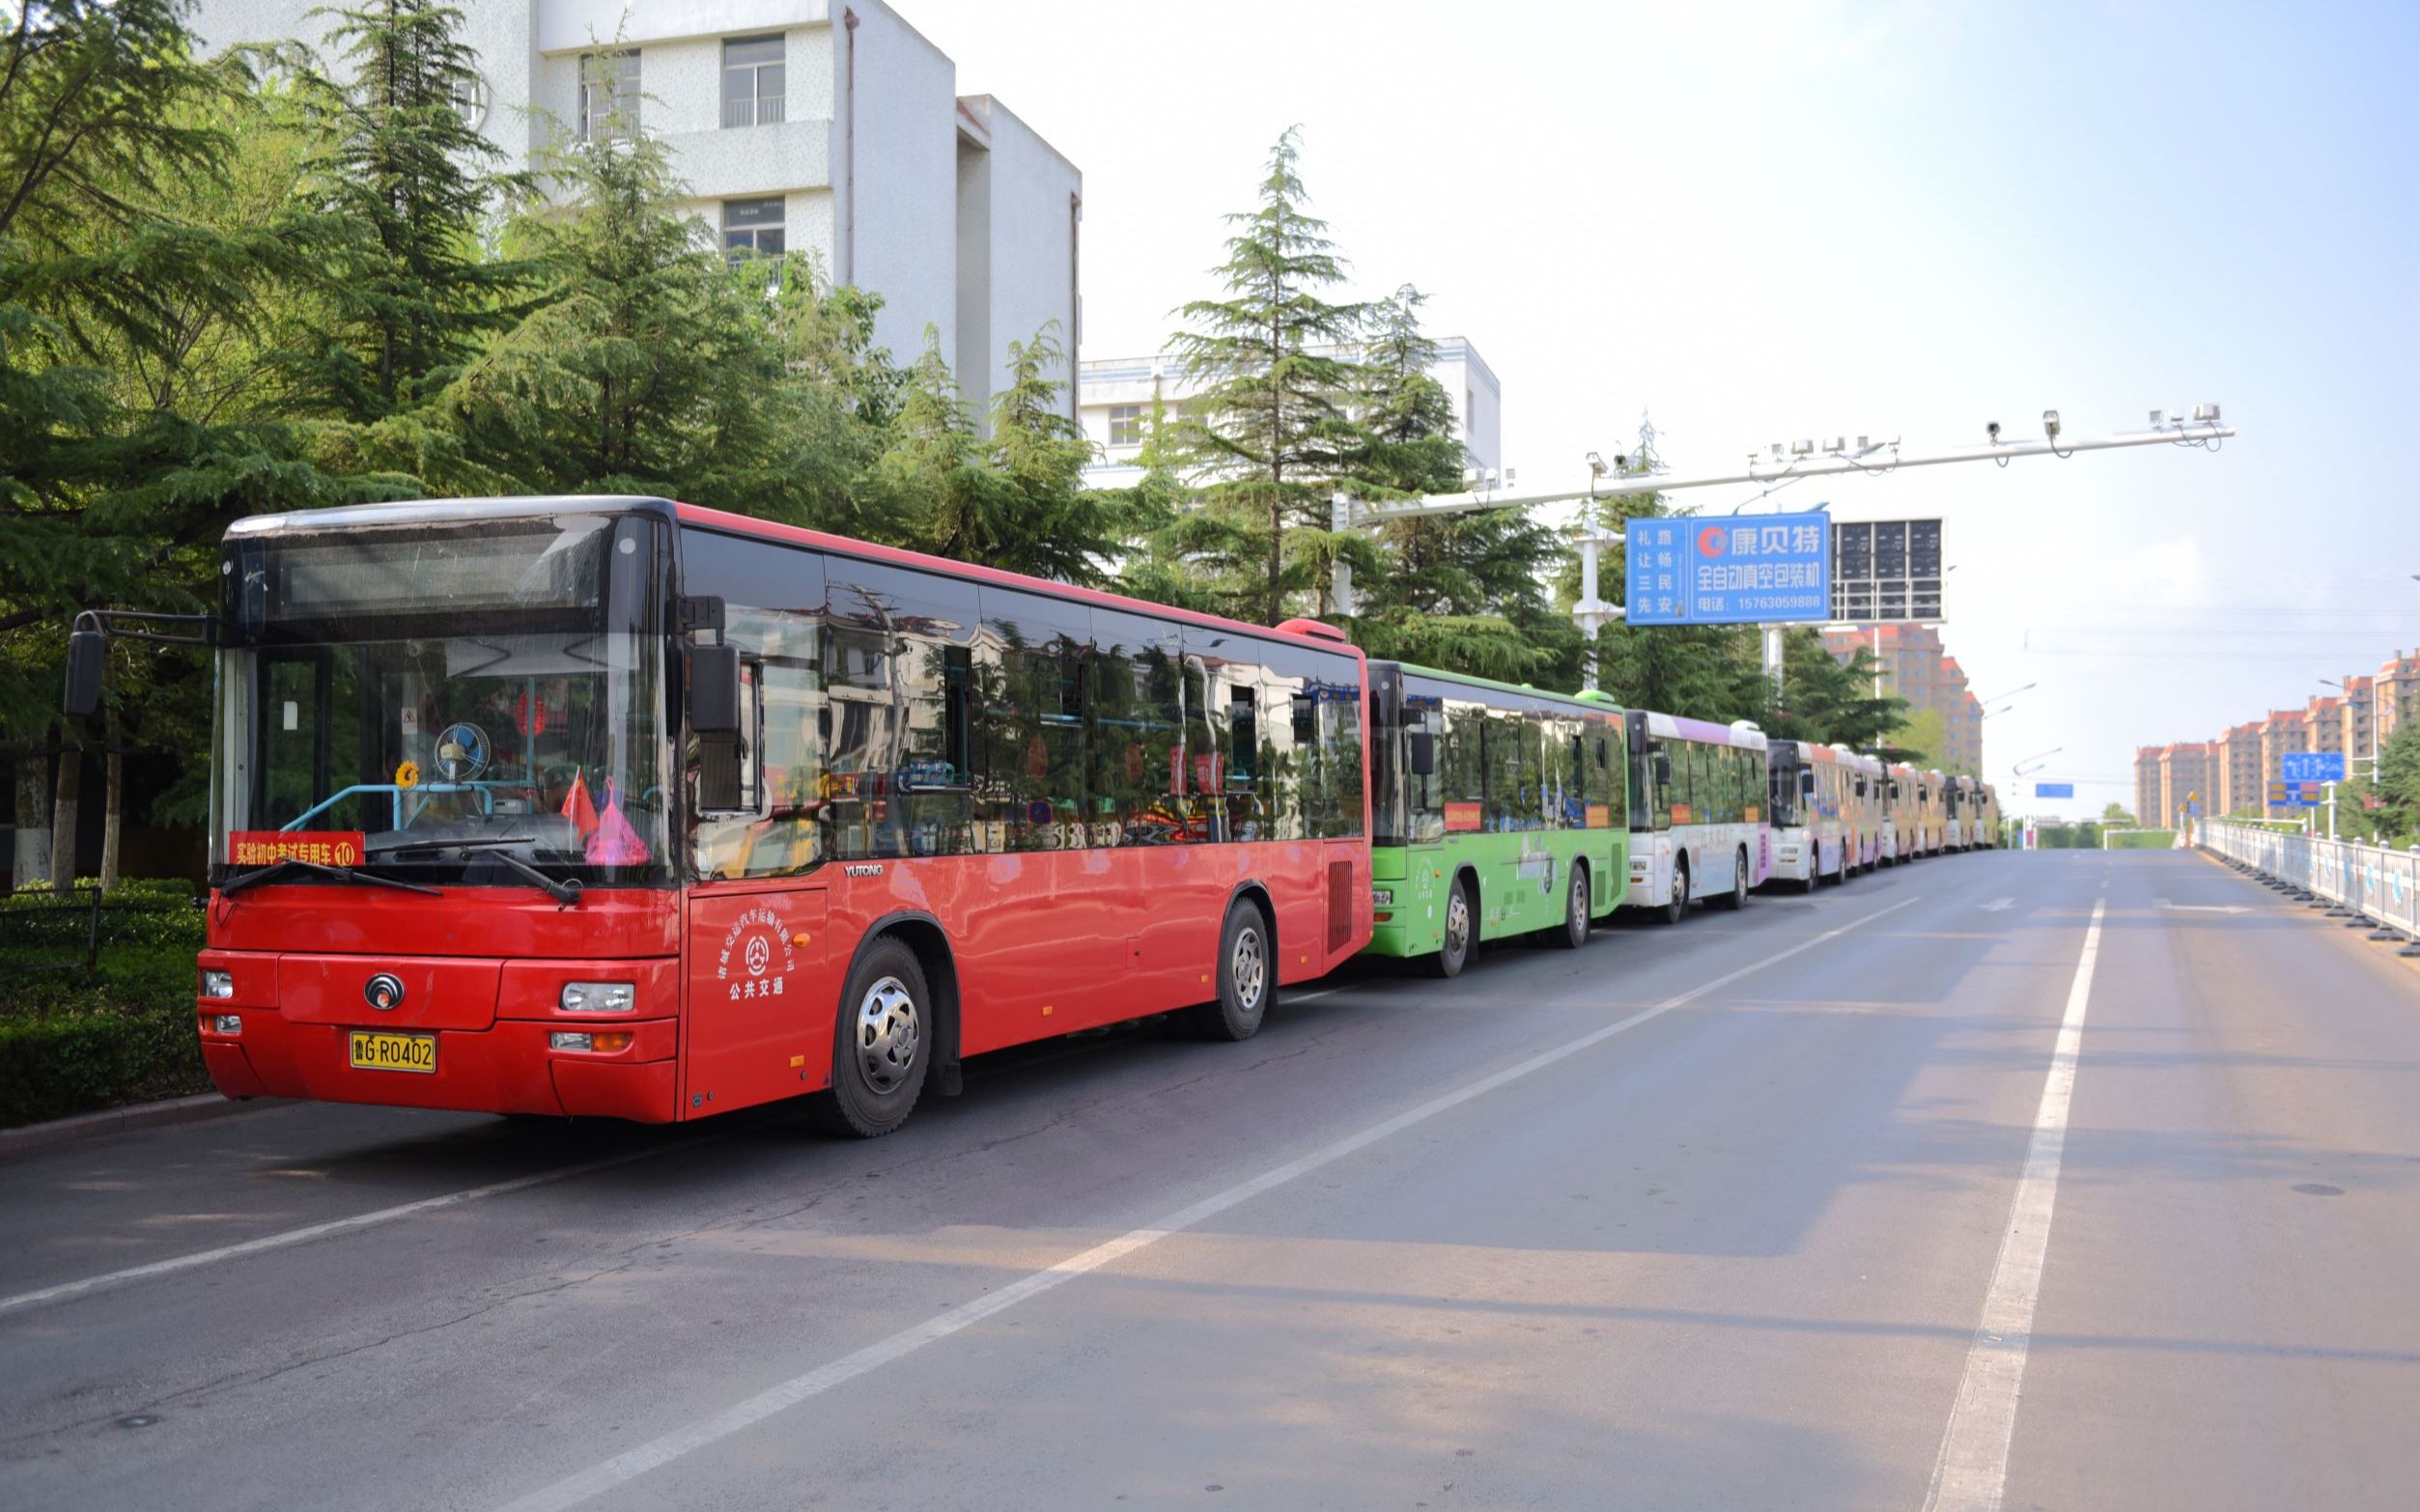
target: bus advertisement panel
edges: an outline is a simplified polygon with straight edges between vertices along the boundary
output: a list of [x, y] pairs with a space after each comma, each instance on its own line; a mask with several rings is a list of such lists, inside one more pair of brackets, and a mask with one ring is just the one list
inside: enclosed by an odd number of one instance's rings
[[1586, 941], [1592, 921], [1610, 914], [1623, 898], [1629, 826], [1626, 750], [1621, 711], [1609, 702], [1572, 698], [1383, 660], [1369, 668], [1373, 739], [1372, 955], [1421, 959], [1437, 976], [1455, 976], [1478, 942], [1537, 932], [1553, 943], [1573, 948]]
[[1735, 910], [1771, 871], [1772, 844], [1766, 814], [1768, 784], [1766, 737], [1752, 723], [1742, 721], [1727, 726], [1634, 709], [1629, 712], [1631, 840], [1628, 905], [1656, 911], [1667, 922], [1677, 922], [1700, 896]]
[[[206, 1063], [225, 1093], [668, 1122], [808, 1093], [827, 1127], [863, 1136], [897, 1127], [928, 1085], [954, 1092], [964, 1055], [1178, 1008], [1203, 1035], [1242, 1039], [1255, 1030], [1280, 986], [1322, 975], [1369, 939], [1365, 673], [1362, 656], [1327, 626], [1255, 627], [660, 500], [578, 497], [381, 505], [241, 519], [224, 540], [209, 930], [197, 1003]], [[354, 847], [353, 863], [254, 858], [263, 832]]]

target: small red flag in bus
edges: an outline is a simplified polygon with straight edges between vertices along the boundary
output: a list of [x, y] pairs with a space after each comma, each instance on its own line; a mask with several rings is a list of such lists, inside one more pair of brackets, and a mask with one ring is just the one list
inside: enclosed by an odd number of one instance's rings
[[578, 833], [584, 838], [592, 835], [599, 829], [601, 820], [584, 782], [584, 774], [576, 772], [573, 785], [559, 811], [572, 819]]

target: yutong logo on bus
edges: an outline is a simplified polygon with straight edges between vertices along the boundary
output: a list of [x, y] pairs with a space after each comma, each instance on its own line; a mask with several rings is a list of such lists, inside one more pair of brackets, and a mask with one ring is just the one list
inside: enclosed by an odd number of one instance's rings
[[878, 877], [884, 874], [884, 866], [879, 863], [856, 863], [844, 865], [844, 875], [855, 878]]
[[718, 958], [717, 979], [726, 982], [729, 1000], [786, 994], [786, 981], [795, 965], [795, 953], [787, 928], [770, 906], [759, 906], [744, 911], [728, 929]]

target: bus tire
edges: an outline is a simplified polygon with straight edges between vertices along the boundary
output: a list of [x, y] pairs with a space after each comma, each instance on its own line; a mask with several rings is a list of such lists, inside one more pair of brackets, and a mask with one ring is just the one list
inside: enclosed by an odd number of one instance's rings
[[823, 1131], [840, 1137], [871, 1138], [891, 1133], [907, 1120], [919, 1096], [932, 1061], [934, 1023], [932, 999], [920, 962], [905, 941], [886, 937], [867, 950], [851, 971], [837, 1015], [830, 1085], [809, 1101], [810, 1117]]
[[1446, 920], [1439, 950], [1424, 959], [1429, 975], [1447, 980], [1458, 976], [1468, 962], [1477, 934], [1477, 910], [1467, 878], [1457, 875], [1449, 890]]
[[1727, 893], [1711, 901], [1719, 904], [1726, 909], [1734, 910], [1742, 908], [1747, 898], [1749, 874], [1746, 851], [1742, 849], [1735, 852], [1734, 882], [1732, 888]]
[[1238, 1042], [1251, 1038], [1261, 1026], [1274, 993], [1277, 958], [1267, 917], [1250, 898], [1237, 898], [1230, 906], [1223, 926], [1214, 976], [1219, 993], [1214, 1000], [1192, 1009], [1187, 1020], [1197, 1038], [1218, 1042]]
[[1560, 926], [1548, 931], [1552, 944], [1573, 950], [1587, 943], [1590, 927], [1590, 875], [1586, 863], [1575, 861], [1569, 869], [1570, 875], [1563, 920]]
[[1690, 879], [1686, 860], [1675, 856], [1670, 894], [1667, 902], [1658, 911], [1658, 921], [1668, 925], [1678, 924], [1685, 915], [1689, 903]]

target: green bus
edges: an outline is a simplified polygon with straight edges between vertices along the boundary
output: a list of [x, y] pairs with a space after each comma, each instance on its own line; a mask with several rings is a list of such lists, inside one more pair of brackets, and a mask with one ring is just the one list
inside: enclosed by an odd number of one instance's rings
[[1583, 944], [1594, 920], [1611, 915], [1623, 900], [1628, 875], [1627, 755], [1622, 709], [1601, 695], [1566, 696], [1406, 664], [1370, 661], [1373, 933], [1368, 954], [1421, 959], [1436, 976], [1458, 975], [1477, 942], [1535, 932], [1565, 948]]

